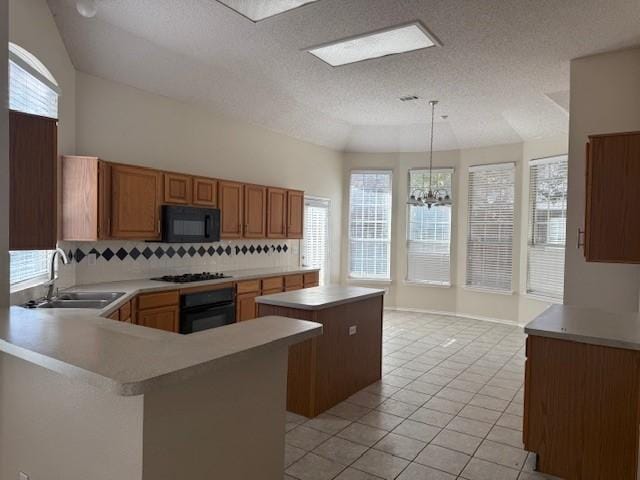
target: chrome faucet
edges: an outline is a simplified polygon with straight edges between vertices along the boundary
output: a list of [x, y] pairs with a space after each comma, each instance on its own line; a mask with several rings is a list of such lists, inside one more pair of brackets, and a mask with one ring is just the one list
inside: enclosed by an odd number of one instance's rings
[[64, 251], [58, 247], [53, 253], [51, 260], [49, 276], [48, 288], [46, 298], [46, 300], [51, 300], [54, 290], [55, 286], [55, 282], [57, 278], [55, 274], [56, 274], [56, 259], [59, 253], [60, 257], [61, 255], [62, 263], [66, 265], [70, 263], [70, 262]]

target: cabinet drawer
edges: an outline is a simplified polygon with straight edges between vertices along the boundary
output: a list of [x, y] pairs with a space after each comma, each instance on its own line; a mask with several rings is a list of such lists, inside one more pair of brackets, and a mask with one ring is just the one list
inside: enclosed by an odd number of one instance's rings
[[304, 274], [303, 279], [304, 283], [304, 287], [318, 286], [319, 282], [319, 276], [318, 272], [310, 272]]
[[281, 289], [283, 288], [283, 281], [284, 281], [283, 277], [274, 277], [270, 278], [266, 278], [262, 280], [262, 291]]
[[244, 281], [236, 283], [236, 291], [238, 295], [246, 293], [260, 293], [260, 279], [255, 280]]
[[294, 275], [290, 275], [285, 277], [285, 288], [288, 290], [298, 288], [302, 288], [303, 286], [303, 275], [301, 274], [298, 274]]
[[141, 310], [166, 306], [173, 306], [179, 304], [179, 292], [176, 290], [172, 291], [157, 293], [146, 294], [138, 296], [138, 308]]

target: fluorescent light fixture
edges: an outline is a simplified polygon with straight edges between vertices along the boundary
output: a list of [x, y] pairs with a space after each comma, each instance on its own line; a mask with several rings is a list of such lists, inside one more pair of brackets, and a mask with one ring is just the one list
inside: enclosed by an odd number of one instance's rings
[[371, 32], [310, 48], [306, 50], [330, 65], [335, 67], [371, 59], [413, 51], [431, 47], [438, 45], [437, 39], [418, 21], [413, 23], [394, 27], [378, 31]]
[[253, 21], [257, 22], [281, 13], [298, 8], [306, 4], [313, 3], [319, 0], [218, 0], [218, 1], [240, 14]]

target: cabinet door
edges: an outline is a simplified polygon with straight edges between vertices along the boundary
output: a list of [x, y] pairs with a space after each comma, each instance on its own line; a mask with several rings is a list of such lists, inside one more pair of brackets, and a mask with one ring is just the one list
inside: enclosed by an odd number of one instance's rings
[[300, 191], [290, 191], [287, 192], [287, 238], [303, 238], [304, 212], [304, 193]]
[[137, 239], [156, 240], [160, 238], [160, 213], [161, 183], [162, 173], [150, 169], [113, 164], [111, 168], [112, 203], [111, 216], [111, 237], [125, 239]]
[[303, 274], [296, 274], [294, 275], [290, 275], [285, 277], [285, 291], [290, 291], [302, 289], [304, 287], [303, 278]]
[[287, 190], [276, 188], [268, 188], [267, 193], [267, 203], [268, 207], [267, 222], [267, 238], [286, 238], [287, 234]]
[[254, 185], [244, 185], [244, 222], [245, 220], [243, 235], [246, 238], [266, 238], [266, 219], [267, 197], [267, 188]]
[[585, 256], [587, 261], [619, 263], [640, 263], [640, 217], [637, 212], [640, 201], [640, 189], [637, 184], [640, 177], [640, 133], [590, 136], [590, 143], [587, 148], [587, 173], [585, 221]]
[[170, 306], [138, 311], [138, 325], [174, 332], [179, 332], [179, 307], [175, 306]]
[[57, 195], [56, 191], [57, 167], [57, 120], [48, 118], [11, 111], [9, 117], [10, 173], [10, 209], [2, 215], [9, 214], [10, 224], [9, 233], [11, 250], [46, 250], [55, 249], [57, 237]]
[[193, 199], [192, 203], [195, 205], [209, 207], [217, 207], [217, 181], [212, 179], [196, 177], [193, 180]]
[[192, 179], [190, 176], [173, 173], [164, 173], [164, 203], [183, 204], [190, 204], [192, 200]]
[[317, 272], [308, 272], [310, 273], [305, 273], [303, 276], [303, 280], [304, 288], [306, 288], [315, 287], [319, 285], [319, 273]]
[[254, 319], [257, 317], [256, 298], [259, 295], [255, 293], [250, 293], [236, 296], [236, 321], [239, 322]]
[[221, 238], [242, 238], [243, 214], [243, 185], [239, 183], [226, 181], [220, 181], [218, 184], [218, 203], [221, 213]]

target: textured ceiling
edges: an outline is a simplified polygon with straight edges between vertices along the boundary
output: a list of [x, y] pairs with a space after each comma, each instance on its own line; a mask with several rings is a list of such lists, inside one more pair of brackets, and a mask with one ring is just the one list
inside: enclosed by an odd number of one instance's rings
[[[448, 120], [437, 120], [435, 146], [438, 150], [476, 147], [544, 138], [568, 132], [569, 60], [576, 57], [640, 44], [640, 1], [630, 0], [322, 0], [255, 24], [214, 0], [100, 0], [98, 16], [89, 20], [77, 14], [71, 0], [48, 0], [74, 65], [78, 70], [155, 93], [204, 106], [301, 139], [343, 151], [423, 151], [427, 146], [429, 99], [440, 99], [438, 115], [448, 114]], [[307, 47], [419, 19], [443, 44], [439, 47], [333, 68], [303, 50]], [[398, 96], [417, 94], [421, 100], [401, 103]]]

